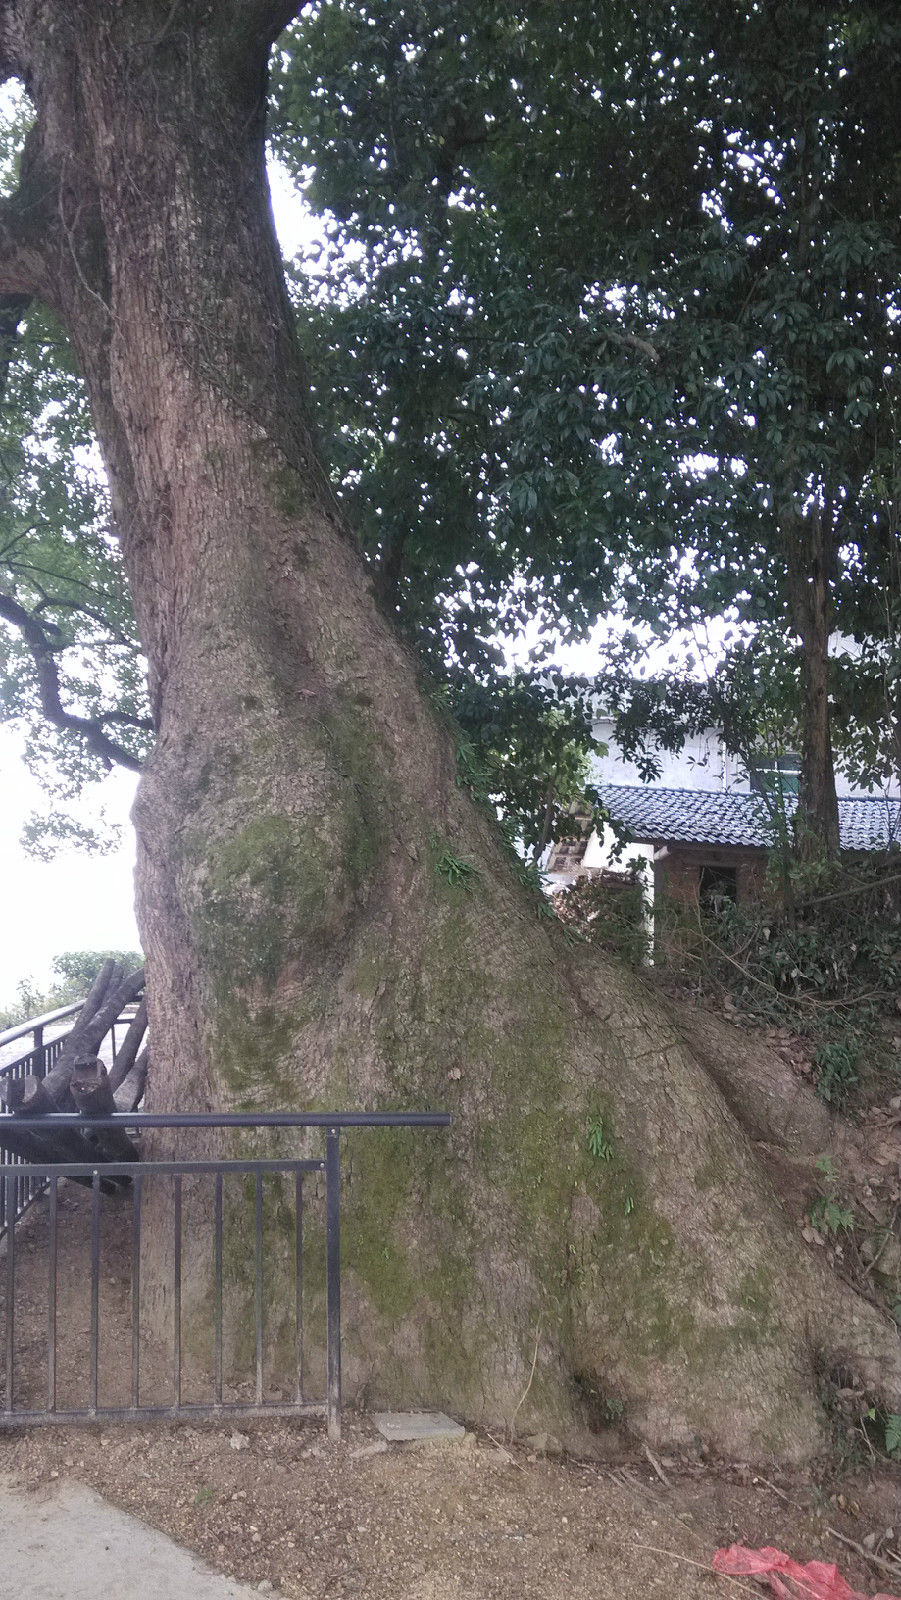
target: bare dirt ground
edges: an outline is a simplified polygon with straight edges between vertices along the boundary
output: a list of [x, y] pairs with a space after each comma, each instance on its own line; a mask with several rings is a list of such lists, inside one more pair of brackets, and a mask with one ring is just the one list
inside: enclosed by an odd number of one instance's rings
[[[627, 1441], [604, 1463], [571, 1461], [481, 1433], [441, 1448], [384, 1446], [365, 1413], [348, 1418], [343, 1443], [330, 1447], [321, 1424], [294, 1422], [57, 1426], [0, 1432], [0, 1474], [41, 1499], [72, 1478], [176, 1539], [225, 1575], [295, 1600], [485, 1600], [523, 1596], [531, 1600], [618, 1600], [658, 1594], [682, 1598], [761, 1592], [749, 1581], [713, 1577], [709, 1569], [714, 1550], [734, 1542], [781, 1547], [800, 1560], [833, 1560], [859, 1590], [901, 1593], [901, 1564], [893, 1565], [901, 1538], [901, 1472], [873, 1463], [855, 1475], [816, 1481], [755, 1473], [743, 1464], [648, 1458]], [[88, 1194], [72, 1188], [60, 1191], [60, 1403], [84, 1403], [86, 1337], [89, 1321], [86, 1273]], [[39, 1202], [17, 1233], [16, 1404], [44, 1403], [46, 1351], [46, 1264], [43, 1207]], [[127, 1203], [115, 1198], [105, 1210], [101, 1292], [102, 1401], [127, 1402], [130, 1364]], [[3, 1325], [3, 1263], [0, 1259], [0, 1331]]]
[[375, 1436], [366, 1418], [356, 1418], [339, 1446], [328, 1446], [320, 1427], [272, 1421], [236, 1430], [216, 1424], [38, 1430], [0, 1439], [0, 1469], [36, 1496], [46, 1495], [60, 1478], [75, 1478], [202, 1556], [218, 1572], [297, 1600], [351, 1596], [374, 1600], [480, 1600], [526, 1596], [531, 1600], [614, 1600], [660, 1593], [685, 1599], [760, 1592], [754, 1584], [713, 1577], [708, 1566], [721, 1543], [775, 1544], [801, 1559], [837, 1560], [847, 1579], [869, 1594], [893, 1582], [827, 1533], [831, 1526], [859, 1543], [896, 1525], [901, 1507], [898, 1477], [858, 1478], [831, 1492], [807, 1483], [769, 1484], [747, 1472], [666, 1466], [667, 1486], [641, 1460], [613, 1467], [538, 1458], [522, 1446], [501, 1450], [488, 1437], [474, 1437], [457, 1446], [370, 1452]]

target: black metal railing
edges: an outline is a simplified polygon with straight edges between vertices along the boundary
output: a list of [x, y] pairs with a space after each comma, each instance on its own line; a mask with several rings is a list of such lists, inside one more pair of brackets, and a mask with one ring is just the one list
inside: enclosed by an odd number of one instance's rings
[[[44, 1043], [44, 1032], [47, 1027], [54, 1026], [77, 1014], [82, 1009], [83, 999], [21, 1023], [0, 1032], [0, 1050], [30, 1034], [33, 1038], [26, 1054], [30, 1054], [42, 1048]], [[4, 1073], [9, 1068], [3, 1067]]]
[[[19, 1243], [17, 1226], [7, 1230], [4, 1284], [5, 1308], [5, 1371], [0, 1426], [113, 1418], [147, 1420], [156, 1417], [307, 1414], [326, 1416], [330, 1438], [341, 1437], [340, 1135], [345, 1128], [445, 1128], [451, 1120], [446, 1112], [349, 1113], [261, 1113], [199, 1114], [123, 1113], [95, 1119], [67, 1112], [48, 1117], [17, 1116], [17, 1127], [46, 1132], [48, 1122], [85, 1131], [121, 1128], [133, 1133], [143, 1130], [323, 1130], [325, 1153], [313, 1158], [159, 1160], [113, 1163], [21, 1163], [0, 1165], [0, 1183], [8, 1215], [15, 1215], [17, 1184], [33, 1182], [47, 1192], [46, 1251], [45, 1403], [38, 1402], [34, 1365], [17, 1381], [16, 1303]], [[89, 1310], [86, 1389], [80, 1400], [59, 1402], [60, 1183], [64, 1178], [90, 1187], [88, 1300]], [[131, 1348], [129, 1396], [123, 1404], [100, 1398], [101, 1292], [101, 1190], [120, 1184], [131, 1188], [128, 1283]], [[265, 1398], [265, 1296], [264, 1183], [270, 1176], [286, 1180], [293, 1193], [293, 1392]], [[150, 1183], [171, 1182], [172, 1239], [169, 1254], [172, 1335], [167, 1397], [148, 1401], [142, 1389], [143, 1362], [141, 1275], [146, 1191]], [[209, 1368], [199, 1375], [209, 1391], [200, 1398], [186, 1399], [183, 1308], [184, 1180], [191, 1179], [194, 1198], [203, 1181], [212, 1182], [212, 1200], [200, 1208], [212, 1224], [213, 1348]], [[253, 1183], [252, 1261], [236, 1262], [231, 1251], [229, 1284], [238, 1301], [252, 1284], [253, 1360], [246, 1379], [232, 1378], [232, 1397], [225, 1396], [223, 1348], [226, 1307], [223, 1265], [226, 1185], [236, 1178]], [[305, 1179], [312, 1176], [325, 1181], [325, 1396], [310, 1399], [305, 1389], [304, 1272]], [[29, 1358], [34, 1361], [35, 1329], [28, 1328]], [[196, 1258], [199, 1243], [194, 1229], [191, 1243]], [[29, 1310], [34, 1308], [34, 1284], [30, 1285]]]
[[[80, 1000], [0, 1032], [0, 1052], [5, 1052], [12, 1045], [31, 1036], [27, 1048], [6, 1061], [0, 1060], [0, 1081], [12, 1082], [31, 1076], [44, 1078], [59, 1057], [69, 1032], [60, 1026], [81, 1011], [84, 1001]], [[9, 1216], [19, 1219], [43, 1190], [40, 1178], [22, 1173], [17, 1177], [12, 1195], [13, 1207], [10, 1211], [10, 1191], [7, 1183], [0, 1184], [0, 1239], [5, 1233]], [[106, 1053], [107, 1042], [111, 1060], [116, 1054], [116, 1029], [129, 1021], [136, 1007], [132, 1004], [125, 1008], [110, 1028], [101, 1046], [101, 1054]], [[4, 1158], [7, 1165], [22, 1166], [21, 1159], [8, 1153]], [[54, 1030], [51, 1038], [45, 1039], [46, 1030]]]

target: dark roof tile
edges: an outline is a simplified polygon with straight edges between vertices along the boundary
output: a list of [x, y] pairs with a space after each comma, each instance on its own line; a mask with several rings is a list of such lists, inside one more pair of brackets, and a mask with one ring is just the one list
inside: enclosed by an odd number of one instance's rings
[[[766, 802], [761, 795], [601, 784], [597, 793], [615, 820], [626, 825], [636, 840], [655, 840], [766, 848], [773, 844], [774, 830]], [[876, 798], [838, 800], [841, 849], [865, 851], [884, 849], [892, 843], [901, 843], [901, 801]], [[785, 796], [785, 809], [790, 820], [797, 802], [794, 797]]]

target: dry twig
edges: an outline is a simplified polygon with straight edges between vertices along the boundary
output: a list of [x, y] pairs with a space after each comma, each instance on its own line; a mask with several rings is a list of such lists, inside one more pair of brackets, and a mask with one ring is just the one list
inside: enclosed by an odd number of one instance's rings
[[896, 1581], [901, 1577], [901, 1563], [887, 1560], [868, 1551], [864, 1545], [832, 1528], [827, 1526], [826, 1531], [830, 1536], [852, 1549], [858, 1556], [889, 1576]]
[[736, 1588], [753, 1595], [760, 1600], [760, 1591], [758, 1587], [749, 1585], [733, 1575], [718, 1573], [707, 1563], [695, 1560], [674, 1551], [660, 1548], [638, 1541], [628, 1541], [631, 1548], [639, 1549], [692, 1566], [706, 1573], [713, 1579], [732, 1584]]
[[646, 1443], [644, 1446], [644, 1453], [655, 1473], [665, 1487], [670, 1488], [671, 1485], [660, 1463]]
[[540, 1319], [536, 1331], [535, 1345], [529, 1378], [525, 1388], [516, 1405], [510, 1419], [508, 1426], [508, 1438], [513, 1436], [515, 1419], [529, 1392], [535, 1375], [541, 1329]]

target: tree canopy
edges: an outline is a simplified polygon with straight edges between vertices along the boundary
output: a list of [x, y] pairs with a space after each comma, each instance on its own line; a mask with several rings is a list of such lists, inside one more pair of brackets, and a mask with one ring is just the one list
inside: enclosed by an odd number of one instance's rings
[[[530, 607], [570, 631], [610, 608], [664, 636], [721, 615], [747, 625], [801, 675], [836, 630], [863, 645], [872, 670], [844, 670], [841, 699], [870, 737], [870, 778], [884, 777], [892, 699], [883, 693], [896, 630], [891, 616], [896, 577], [899, 226], [898, 109], [893, 70], [900, 26], [890, 7], [793, 3], [743, 9], [675, 3], [645, 9], [584, 7], [563, 17], [541, 6], [427, 8], [361, 4], [310, 7], [296, 30], [300, 48], [286, 51], [277, 96], [277, 149], [333, 219], [329, 273], [304, 289], [315, 362], [338, 374], [320, 397], [325, 437], [339, 441], [334, 461], [387, 597], [418, 637], [437, 635], [436, 591], [447, 652], [478, 661], [495, 634], [502, 596], [517, 622]], [[772, 673], [786, 723], [813, 719], [787, 671]], [[746, 634], [721, 678], [726, 700], [748, 680]]]
[[[893, 72], [900, 26], [891, 6], [793, 1], [743, 9], [681, 0], [648, 8], [483, 4], [429, 6], [340, 0], [309, 6], [280, 43], [272, 95], [272, 148], [325, 221], [327, 243], [293, 271], [292, 288], [333, 481], [363, 545], [381, 602], [397, 619], [486, 756], [496, 749], [510, 711], [509, 743], [540, 753], [522, 775], [526, 788], [547, 784], [546, 743], [591, 750], [590, 717], [576, 687], [551, 680], [509, 686], [501, 644], [528, 627], [542, 650], [586, 633], [601, 614], [621, 618], [599, 685], [634, 746], [650, 699], [632, 683], [646, 643], [725, 617], [733, 641], [712, 682], [687, 691], [683, 664], [655, 696], [646, 730], [677, 742], [689, 717], [717, 716], [743, 753], [777, 723], [823, 780], [808, 809], [819, 836], [829, 831], [831, 739], [860, 781], [879, 783], [898, 769], [898, 287], [901, 270], [900, 121]], [[150, 730], [135, 636], [79, 386], [58, 329], [14, 299], [7, 310], [1, 606], [5, 714], [27, 720], [33, 754], [73, 783], [111, 759], [138, 764]], [[828, 636], [838, 632], [857, 642], [853, 660], [827, 666]], [[817, 660], [838, 718], [810, 680]], [[498, 798], [521, 819], [520, 801], [502, 783]], [[532, 740], [522, 738], [525, 704], [532, 705]], [[8, 130], [10, 178], [20, 125]]]

